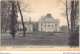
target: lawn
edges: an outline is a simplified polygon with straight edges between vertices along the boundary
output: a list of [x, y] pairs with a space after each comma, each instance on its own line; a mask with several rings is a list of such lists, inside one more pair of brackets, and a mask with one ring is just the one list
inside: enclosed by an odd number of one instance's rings
[[12, 39], [10, 38], [12, 38], [10, 34], [8, 33], [3, 33], [1, 36], [1, 45], [4, 46], [22, 46], [31, 45], [44, 46], [63, 46], [68, 45], [69, 39], [68, 41], [69, 37], [67, 34], [57, 33], [53, 34], [47, 33], [27, 33], [25, 37], [23, 37], [23, 34], [16, 34], [15, 39], [16, 40]]

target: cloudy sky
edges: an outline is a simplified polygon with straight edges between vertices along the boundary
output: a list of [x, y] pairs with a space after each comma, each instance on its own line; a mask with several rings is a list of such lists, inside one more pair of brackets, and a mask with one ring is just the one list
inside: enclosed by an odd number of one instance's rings
[[[28, 13], [24, 11], [21, 12], [23, 13], [23, 18], [24, 18], [24, 21], [27, 21], [27, 18], [31, 17], [31, 19], [32, 21], [35, 21], [35, 22], [38, 21], [41, 18], [41, 16], [44, 16], [49, 13], [54, 17], [54, 19], [59, 19], [60, 22], [60, 26], [62, 26], [62, 25], [67, 25], [67, 21], [65, 16], [61, 15], [62, 13], [65, 13], [64, 11], [65, 11], [65, 5], [62, 3], [59, 4], [59, 2], [60, 0], [23, 0], [21, 1], [22, 7], [21, 8], [24, 8], [25, 7], [25, 10], [28, 10], [26, 9], [27, 7], [26, 6], [28, 4], [28, 1], [30, 6], [30, 5], [32, 10], [31, 13]], [[20, 14], [19, 14], [19, 19], [18, 20], [22, 19], [20, 18]], [[64, 1], [65, 2], [65, 1]], [[59, 5], [58, 4], [59, 4]]]

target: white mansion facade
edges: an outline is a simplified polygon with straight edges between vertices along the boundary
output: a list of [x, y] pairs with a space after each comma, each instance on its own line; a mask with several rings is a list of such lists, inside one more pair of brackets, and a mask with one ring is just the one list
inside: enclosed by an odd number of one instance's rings
[[43, 32], [56, 32], [57, 31], [58, 33], [59, 29], [59, 19], [55, 19], [50, 15], [52, 14], [47, 14], [46, 16], [42, 16], [40, 20], [39, 18], [38, 30], [38, 31]]

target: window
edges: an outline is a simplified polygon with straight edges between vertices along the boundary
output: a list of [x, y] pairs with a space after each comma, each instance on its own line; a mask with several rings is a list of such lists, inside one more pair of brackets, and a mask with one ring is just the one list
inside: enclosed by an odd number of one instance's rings
[[56, 26], [58, 25], [56, 24], [55, 24]]
[[46, 28], [46, 25], [45, 26]]
[[57, 31], [57, 28], [55, 28], [55, 31]]
[[50, 25], [47, 26], [50, 27]]
[[42, 23], [41, 24], [42, 26]]

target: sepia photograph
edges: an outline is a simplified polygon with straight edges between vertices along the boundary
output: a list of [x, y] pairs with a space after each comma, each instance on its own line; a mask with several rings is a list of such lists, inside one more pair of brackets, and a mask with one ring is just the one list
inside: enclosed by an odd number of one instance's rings
[[[13, 50], [19, 49], [20, 51], [20, 48], [24, 50], [29, 49], [29, 50], [31, 49], [32, 51], [32, 48], [37, 48], [34, 50], [40, 50], [42, 49], [41, 48], [45, 50], [50, 50], [51, 48], [51, 51], [56, 50], [54, 51], [61, 50], [71, 50], [69, 51], [73, 50], [78, 51], [79, 49], [79, 0], [2, 0], [0, 1], [1, 5], [0, 3], [1, 8], [0, 13], [1, 11], [0, 18], [1, 16], [0, 21], [0, 23], [1, 27], [0, 25], [1, 30], [0, 43], [1, 45], [0, 46], [2, 49], [0, 50], [10, 50], [15, 49]], [[8, 47], [12, 47], [13, 48], [8, 48]], [[7, 49], [5, 48], [7, 47]], [[38, 49], [39, 47], [40, 49]]]

